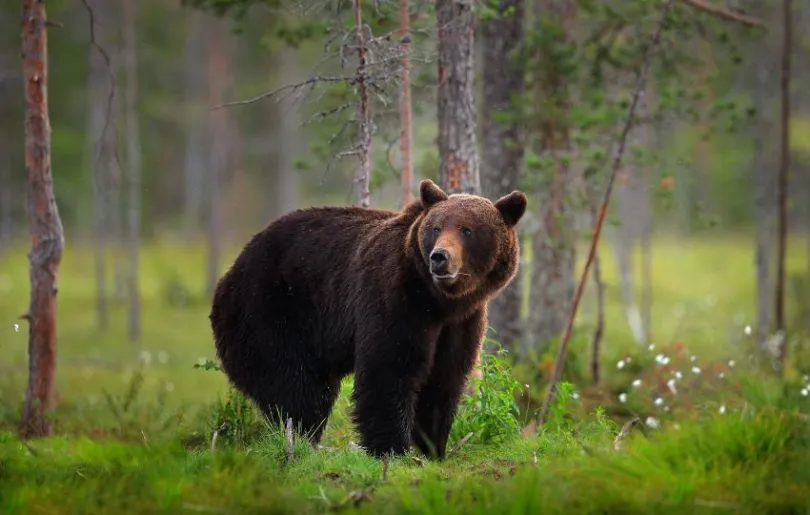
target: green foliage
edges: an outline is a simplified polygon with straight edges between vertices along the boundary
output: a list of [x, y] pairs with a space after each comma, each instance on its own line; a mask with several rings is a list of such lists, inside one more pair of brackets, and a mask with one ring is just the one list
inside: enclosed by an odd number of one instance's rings
[[484, 345], [491, 345], [495, 348], [488, 352], [482, 353], [480, 369], [483, 377], [470, 379], [472, 394], [465, 394], [462, 398], [456, 418], [451, 429], [450, 440], [457, 441], [472, 433], [471, 441], [484, 444], [502, 444], [520, 436], [519, 414], [520, 410], [515, 400], [516, 393], [521, 389], [520, 384], [512, 375], [510, 366], [506, 357], [507, 351], [493, 340], [487, 340]]

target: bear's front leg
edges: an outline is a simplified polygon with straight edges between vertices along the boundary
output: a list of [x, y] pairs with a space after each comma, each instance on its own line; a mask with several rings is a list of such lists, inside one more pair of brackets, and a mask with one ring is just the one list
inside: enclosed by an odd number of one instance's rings
[[475, 363], [486, 329], [486, 315], [483, 309], [461, 323], [449, 324], [443, 328], [438, 340], [433, 364], [430, 375], [419, 393], [416, 405], [413, 438], [415, 445], [428, 456], [443, 459], [446, 454], [447, 440], [466, 381]]
[[360, 436], [360, 444], [371, 454], [378, 457], [388, 454], [405, 454], [409, 449], [416, 402], [416, 391], [427, 375], [430, 364], [430, 359], [438, 332], [412, 328], [392, 327], [391, 329], [362, 341], [357, 347], [353, 399], [354, 403], [353, 420]]

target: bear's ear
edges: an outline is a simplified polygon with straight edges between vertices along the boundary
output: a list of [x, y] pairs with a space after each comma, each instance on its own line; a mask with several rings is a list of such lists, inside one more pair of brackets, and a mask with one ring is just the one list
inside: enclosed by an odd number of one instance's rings
[[439, 186], [429, 179], [421, 180], [420, 187], [420, 194], [422, 202], [426, 208], [428, 208], [441, 201], [447, 200], [448, 196]]
[[503, 217], [504, 221], [508, 227], [515, 227], [524, 214], [527, 206], [527, 198], [525, 194], [517, 190], [499, 199], [494, 204]]

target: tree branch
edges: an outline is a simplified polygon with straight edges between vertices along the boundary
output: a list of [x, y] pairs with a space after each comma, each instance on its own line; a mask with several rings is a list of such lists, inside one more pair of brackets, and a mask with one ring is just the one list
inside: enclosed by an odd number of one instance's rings
[[226, 107], [252, 104], [265, 99], [270, 98], [284, 91], [289, 90], [295, 91], [305, 86], [323, 82], [331, 83], [342, 82], [353, 83], [357, 80], [357, 76], [314, 76], [297, 83], [284, 85], [273, 90], [265, 92], [249, 99], [227, 102], [213, 106], [211, 111]]
[[627, 118], [618, 142], [618, 147], [613, 157], [612, 168], [604, 194], [585, 266], [583, 271], [572, 303], [570, 312], [560, 344], [548, 392], [544, 400], [539, 417], [539, 424], [544, 425], [550, 405], [555, 395], [556, 386], [562, 373], [566, 358], [568, 345], [571, 335], [578, 307], [582, 297], [589, 273], [590, 268], [596, 255], [596, 250], [601, 232], [606, 216], [607, 209], [612, 191], [625, 149], [628, 136], [633, 125], [635, 111], [642, 95], [654, 52], [660, 41], [664, 26], [671, 8], [671, 0], [663, 0], [661, 18], [645, 54], [643, 65], [639, 72]]
[[686, 4], [697, 9], [722, 19], [738, 23], [750, 27], [766, 28], [764, 22], [760, 19], [756, 17], [742, 13], [730, 10], [724, 7], [708, 3], [703, 0], [681, 0]]

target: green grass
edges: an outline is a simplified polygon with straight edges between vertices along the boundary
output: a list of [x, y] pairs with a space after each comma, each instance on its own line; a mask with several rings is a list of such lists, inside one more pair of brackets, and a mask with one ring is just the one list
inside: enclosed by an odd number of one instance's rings
[[[536, 437], [484, 442], [476, 436], [442, 464], [406, 456], [392, 461], [384, 481], [381, 462], [354, 450], [351, 443], [357, 440], [348, 418], [348, 380], [319, 451], [296, 441], [294, 461], [287, 463], [284, 435], [264, 426], [250, 409], [243, 413], [220, 372], [193, 368], [199, 361], [215, 357], [207, 319], [209, 305], [204, 290], [205, 246], [197, 244], [148, 244], [142, 255], [143, 339], [137, 344], [126, 340], [126, 302], [112, 300], [109, 327], [103, 331], [96, 326], [92, 252], [82, 248], [68, 247], [60, 274], [57, 436], [24, 444], [15, 435], [26, 377], [26, 326], [16, 318], [26, 310], [28, 290], [26, 250], [22, 245], [0, 256], [0, 481], [0, 513], [303, 513], [333, 510], [372, 513], [772, 513], [810, 512], [810, 431], [806, 415], [810, 401], [799, 394], [801, 375], [808, 372], [799, 351], [784, 381], [768, 378], [744, 364], [750, 339], [742, 329], [753, 322], [754, 277], [752, 252], [748, 240], [733, 236], [682, 241], [663, 239], [654, 244], [654, 337], [659, 349], [675, 340], [684, 341], [683, 359], [695, 353], [703, 363], [734, 358], [740, 363], [719, 386], [708, 381], [709, 368], [679, 394], [688, 399], [665, 414], [651, 403], [654, 393], [634, 393], [628, 384], [638, 376], [655, 383], [654, 354], [631, 343], [619, 297], [612, 251], [604, 245], [602, 255], [608, 290], [604, 388], [597, 393], [562, 399], [549, 426]], [[496, 427], [507, 436], [516, 429], [502, 422], [511, 416], [509, 370], [491, 369], [484, 398], [469, 398], [454, 428], [454, 442], [469, 431], [484, 434]], [[631, 411], [660, 420], [661, 430], [639, 425], [616, 451], [612, 441]], [[539, 396], [541, 384], [532, 384], [516, 397], [520, 421], [525, 421], [525, 395]], [[800, 251], [792, 251], [788, 274], [804, 274], [806, 264]], [[615, 362], [630, 353], [634, 364], [618, 371]], [[615, 400], [618, 391], [631, 392], [632, 401], [622, 405]], [[584, 343], [575, 347], [572, 362], [582, 364]], [[588, 319], [583, 316], [579, 341], [587, 342]], [[689, 366], [672, 352], [673, 359], [685, 373]], [[236, 253], [232, 248], [223, 260], [223, 270]], [[585, 392], [585, 384], [575, 384], [574, 390]], [[188, 301], [173, 302], [181, 292]], [[482, 400], [489, 408], [475, 411]]]

